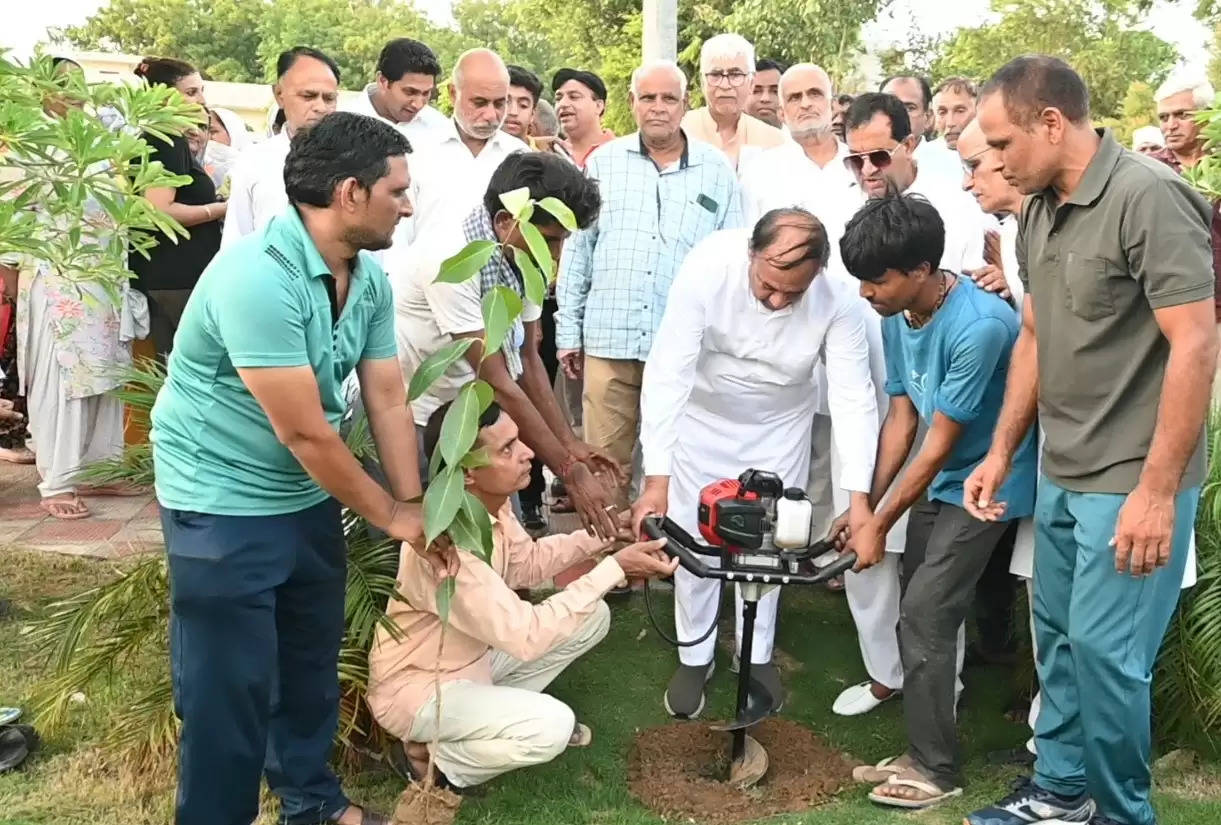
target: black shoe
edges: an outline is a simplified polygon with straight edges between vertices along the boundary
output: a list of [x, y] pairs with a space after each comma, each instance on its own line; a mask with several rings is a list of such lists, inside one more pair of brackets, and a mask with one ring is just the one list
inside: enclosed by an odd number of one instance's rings
[[542, 509], [540, 505], [536, 503], [528, 503], [522, 502], [521, 506], [522, 510], [522, 525], [527, 531], [532, 533], [547, 530], [548, 524], [542, 513]]
[[693, 719], [698, 717], [705, 705], [705, 685], [711, 678], [715, 670], [714, 663], [710, 662], [707, 666], [691, 666], [680, 664], [668, 685], [663, 698], [665, 709], [671, 716], [684, 719]]
[[1014, 783], [1014, 792], [993, 805], [968, 814], [963, 825], [1027, 825], [1050, 822], [1063, 823], [1094, 823], [1095, 804], [1086, 793], [1073, 798], [1065, 798], [1039, 787], [1029, 778], [1023, 778]]

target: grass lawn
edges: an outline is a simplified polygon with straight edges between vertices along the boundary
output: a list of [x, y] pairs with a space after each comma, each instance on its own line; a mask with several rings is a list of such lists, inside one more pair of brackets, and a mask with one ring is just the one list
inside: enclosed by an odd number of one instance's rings
[[[663, 822], [634, 801], [626, 788], [626, 759], [634, 731], [667, 722], [660, 697], [676, 657], [652, 632], [639, 596], [613, 607], [613, 626], [607, 641], [558, 679], [553, 692], [571, 705], [596, 734], [591, 748], [566, 753], [549, 765], [510, 774], [488, 785], [486, 797], [465, 800], [458, 822], [494, 825], [553, 825], [573, 823], [640, 825]], [[135, 693], [142, 675], [168, 665], [154, 661], [118, 663], [114, 684], [80, 704], [70, 729], [48, 741], [42, 753], [19, 771], [0, 776], [0, 823], [75, 825], [160, 825], [171, 820], [173, 779], [170, 769], [136, 783], [120, 780], [93, 747], [117, 705]], [[863, 677], [853, 629], [843, 597], [820, 589], [787, 591], [777, 644], [788, 667], [786, 716], [809, 725], [835, 746], [869, 762], [898, 753], [903, 743], [902, 707], [896, 701], [865, 717], [841, 720], [829, 707], [841, 688]], [[964, 813], [1004, 792], [1017, 771], [986, 766], [983, 754], [1023, 742], [1027, 731], [1003, 719], [1002, 712], [1011, 695], [1010, 674], [1001, 668], [969, 669], [961, 723], [967, 766], [967, 795], [957, 803], [914, 816], [881, 809], [868, 802], [865, 787], [849, 789], [831, 804], [808, 813], [770, 820], [775, 823], [834, 825], [913, 822], [958, 823]], [[78, 591], [113, 574], [113, 564], [0, 549], [0, 598], [14, 602], [15, 615], [0, 619], [0, 705], [21, 705], [40, 672], [41, 665], [23, 638], [22, 627], [48, 600]], [[1155, 802], [1163, 825], [1214, 825], [1221, 822], [1221, 766], [1206, 766], [1186, 774], [1161, 777]], [[390, 810], [402, 785], [396, 777], [377, 768], [343, 777], [351, 798]], [[710, 697], [709, 717], [730, 715], [734, 688], [723, 652]], [[268, 805], [260, 822], [275, 822]]]

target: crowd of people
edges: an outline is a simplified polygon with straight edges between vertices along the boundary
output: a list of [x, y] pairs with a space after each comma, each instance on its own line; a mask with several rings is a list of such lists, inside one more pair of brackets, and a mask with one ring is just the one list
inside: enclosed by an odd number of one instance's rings
[[[1195, 581], [1193, 521], [1205, 469], [1203, 428], [1216, 368], [1221, 215], [1181, 178], [1206, 152], [1194, 114], [1214, 100], [1206, 81], [1176, 74], [1156, 91], [1158, 135], [1138, 131], [1131, 151], [1091, 123], [1088, 88], [1070, 65], [1049, 56], [1018, 57], [989, 78], [892, 76], [873, 93], [841, 94], [822, 67], [762, 59], [741, 35], [719, 34], [698, 55], [703, 107], [689, 109], [688, 77], [674, 61], [646, 61], [615, 91], [593, 72], [565, 67], [545, 82], [486, 48], [466, 51], [446, 73], [429, 46], [404, 37], [387, 42], [362, 94], [338, 113], [339, 67], [326, 53], [300, 46], [279, 56], [273, 90], [281, 126], [256, 141], [230, 113], [212, 109], [200, 129], [167, 142], [148, 136], [153, 158], [191, 183], [147, 195], [190, 233], [131, 266], [168, 377], [151, 417], [157, 489], [169, 560], [174, 688], [182, 729], [177, 822], [249, 823], [264, 774], [288, 823], [388, 821], [348, 801], [326, 761], [338, 711], [336, 661], [343, 632], [344, 506], [402, 544], [396, 599], [370, 651], [369, 706], [414, 777], [424, 777], [433, 740], [436, 779], [458, 791], [589, 743], [593, 733], [543, 688], [604, 636], [613, 617], [602, 597], [633, 579], [673, 577], [679, 663], [658, 698], [675, 718], [699, 717], [715, 668], [716, 638], [695, 642], [719, 611], [718, 590], [639, 537], [644, 517], [667, 514], [694, 535], [701, 487], [752, 467], [770, 470], [814, 500], [816, 531], [858, 556], [841, 585], [859, 637], [863, 678], [834, 700], [834, 713], [854, 717], [901, 696], [908, 748], [853, 773], [879, 805], [920, 810], [963, 793], [957, 722], [964, 659], [1014, 653], [1013, 601], [1025, 581], [1040, 685], [1025, 749], [1034, 774], [996, 804], [967, 815], [967, 825], [1149, 825], [1151, 668], [1181, 588]], [[107, 394], [132, 345], [118, 334], [125, 304], [65, 295], [60, 272], [6, 267], [6, 295], [17, 303], [4, 374], [21, 378], [46, 512], [59, 519], [89, 516], [83, 496], [131, 492], [76, 485], [75, 468], [121, 449], [123, 408]], [[476, 375], [494, 389], [476, 436], [488, 461], [464, 471], [465, 487], [492, 515], [494, 552], [489, 565], [445, 540], [425, 543], [419, 502], [450, 404]], [[501, 196], [519, 189], [569, 206], [575, 231], [542, 208], [529, 216], [558, 268], [542, 306], [527, 301], [516, 256], [530, 248]], [[760, 601], [750, 665], [781, 709], [785, 690], [772, 658], [781, 591]], [[497, 287], [517, 292], [524, 304], [501, 349], [484, 358], [482, 299]], [[202, 77], [182, 60], [146, 57], [136, 74], [206, 107]], [[438, 281], [441, 264], [474, 240], [496, 244], [478, 275], [460, 284]], [[417, 399], [404, 389], [422, 363], [454, 340], [476, 341]], [[361, 466], [338, 433], [354, 407], [362, 408], [377, 446], [378, 467]], [[575, 510], [584, 530], [544, 538], [547, 474], [553, 478], [553, 508]], [[618, 137], [601, 122], [609, 95], [626, 95], [638, 130]], [[581, 563], [573, 582], [536, 605], [517, 594]], [[442, 609], [436, 583], [448, 575], [458, 583]], [[434, 107], [444, 79], [453, 115]]]

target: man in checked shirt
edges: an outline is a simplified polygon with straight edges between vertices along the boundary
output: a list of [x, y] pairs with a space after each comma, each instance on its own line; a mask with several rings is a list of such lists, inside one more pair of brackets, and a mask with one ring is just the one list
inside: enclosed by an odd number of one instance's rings
[[[668, 290], [687, 252], [711, 233], [741, 226], [740, 195], [736, 177], [719, 149], [687, 137], [680, 125], [687, 106], [687, 78], [678, 66], [668, 60], [644, 63], [632, 75], [630, 100], [639, 131], [605, 144], [590, 159], [586, 173], [597, 182], [604, 202], [596, 222], [574, 234], [566, 245], [557, 284], [556, 338], [560, 363], [570, 379], [584, 376], [583, 417], [585, 441], [629, 468], [639, 428], [639, 404], [644, 366], [665, 307]], [[626, 488], [617, 497], [621, 507], [628, 503]]]

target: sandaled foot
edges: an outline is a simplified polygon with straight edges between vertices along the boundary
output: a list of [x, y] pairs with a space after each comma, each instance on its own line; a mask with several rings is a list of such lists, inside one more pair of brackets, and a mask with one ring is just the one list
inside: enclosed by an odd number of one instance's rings
[[892, 776], [898, 774], [911, 767], [913, 763], [910, 756], [905, 753], [898, 756], [885, 759], [874, 765], [861, 765], [853, 768], [852, 775], [854, 781], [864, 784], [876, 784], [885, 782]]
[[962, 787], [957, 787], [946, 790], [941, 789], [920, 771], [914, 768], [909, 768], [902, 772], [889, 777], [869, 794], [869, 799], [877, 804], [914, 810], [922, 810], [939, 804], [962, 794]]
[[89, 517], [91, 513], [87, 506], [73, 493], [59, 495], [43, 498], [40, 503], [40, 507], [51, 517], [62, 520], [77, 520]]
[[10, 463], [26, 465], [34, 464], [36, 459], [34, 453], [26, 447], [19, 447], [15, 448], [0, 448], [0, 461], [5, 461]]
[[588, 747], [592, 741], [592, 732], [589, 727], [577, 721], [569, 740], [568, 748], [579, 748]]
[[329, 821], [345, 825], [391, 825], [391, 820], [386, 816], [355, 805], [349, 805], [346, 809], [331, 817]]

